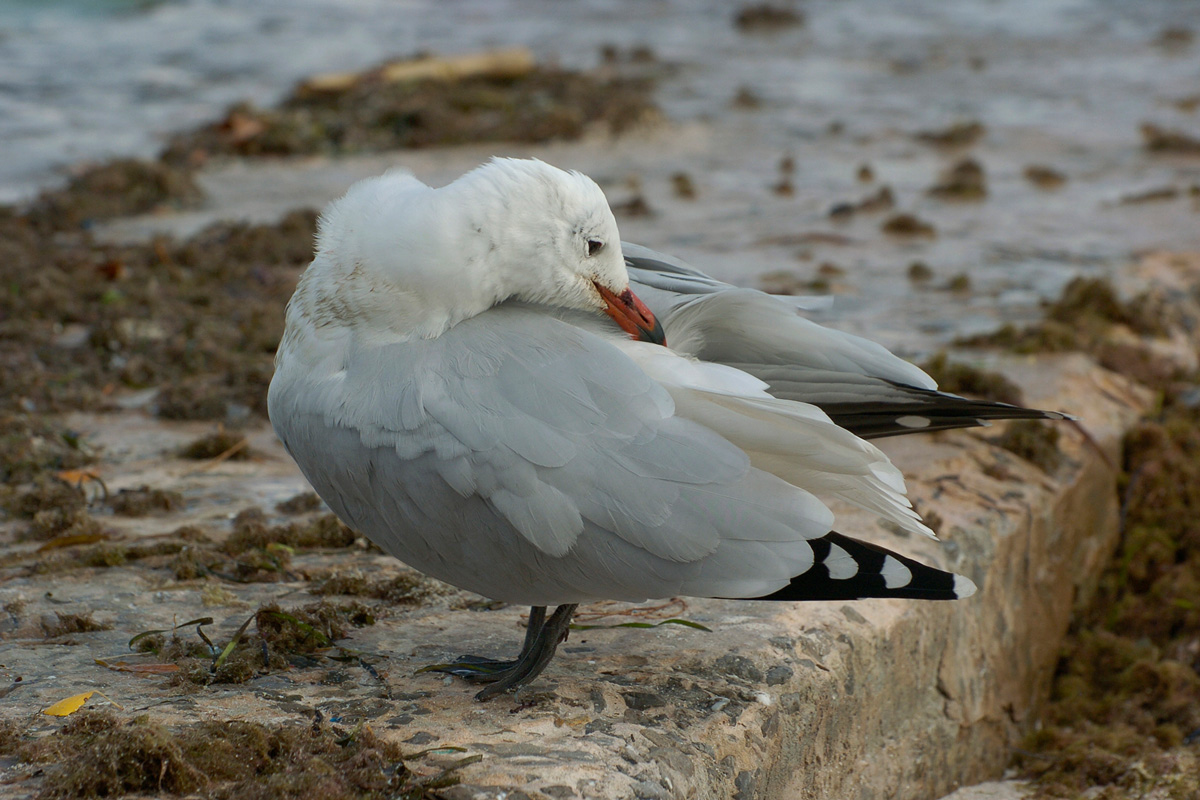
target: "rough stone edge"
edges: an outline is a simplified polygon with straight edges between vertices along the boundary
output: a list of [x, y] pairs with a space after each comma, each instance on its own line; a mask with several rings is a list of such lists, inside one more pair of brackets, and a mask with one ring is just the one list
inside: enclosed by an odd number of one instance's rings
[[[537, 798], [523, 741], [539, 752], [537, 786], [573, 785], [583, 797], [775, 798], [934, 797], [1001, 773], [1013, 745], [1045, 699], [1061, 642], [1077, 599], [1090, 591], [1118, 538], [1115, 472], [1121, 437], [1149, 402], [1147, 392], [1077, 356], [1006, 364], [1005, 372], [1029, 388], [1030, 404], [1081, 412], [1095, 444], [1068, 430], [1063, 435], [1067, 463], [1052, 477], [973, 434], [959, 432], [895, 440], [887, 449], [910, 477], [910, 490], [921, 506], [941, 515], [944, 544], [879, 534], [880, 541], [937, 564], [968, 572], [982, 586], [979, 595], [965, 602], [941, 604], [883, 601], [781, 605], [695, 602], [694, 617], [715, 624], [712, 636], [613, 638], [598, 643], [589, 666], [568, 655], [551, 669], [558, 706], [599, 712], [605, 723], [600, 733], [537, 713], [483, 738], [475, 723], [448, 724], [443, 741], [490, 754], [463, 774], [465, 785], [454, 797], [497, 797], [517, 786]], [[734, 698], [722, 711], [698, 715], [671, 698], [691, 691]], [[839, 512], [839, 527], [858, 533], [878, 527], [868, 515]], [[748, 674], [721, 674], [720, 659], [733, 653], [754, 665]], [[776, 686], [761, 683], [771, 662], [787, 664], [792, 674]], [[634, 709], [631, 691], [665, 697], [665, 708]], [[459, 700], [443, 698], [450, 716], [471, 713]]]

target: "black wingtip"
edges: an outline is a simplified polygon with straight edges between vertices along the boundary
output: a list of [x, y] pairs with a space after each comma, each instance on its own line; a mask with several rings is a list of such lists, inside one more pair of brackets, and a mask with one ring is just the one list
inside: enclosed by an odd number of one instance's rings
[[818, 404], [839, 425], [866, 439], [969, 427], [988, 426], [991, 421], [1019, 419], [1057, 421], [1073, 421], [1078, 418], [1063, 412], [1034, 409], [993, 401], [975, 400], [948, 393], [888, 382], [903, 395], [903, 399], [895, 402], [878, 402]]
[[751, 599], [778, 601], [846, 600], [870, 598], [904, 598], [928, 600], [955, 600], [970, 597], [978, 588], [969, 578], [928, 566], [882, 547], [850, 538], [836, 532], [831, 532], [823, 537], [808, 541], [815, 554], [814, 564], [808, 571], [793, 578], [790, 584], [768, 595]]

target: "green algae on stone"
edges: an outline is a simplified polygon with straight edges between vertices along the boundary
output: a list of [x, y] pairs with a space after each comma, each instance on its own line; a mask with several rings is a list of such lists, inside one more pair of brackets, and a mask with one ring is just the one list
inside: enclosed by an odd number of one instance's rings
[[180, 510], [183, 505], [183, 498], [179, 492], [151, 487], [145, 485], [132, 489], [123, 489], [109, 499], [108, 504], [115, 514], [130, 517], [139, 517], [157, 513], [164, 513]]
[[938, 182], [927, 191], [929, 195], [946, 201], [982, 201], [987, 195], [986, 181], [983, 168], [976, 159], [968, 158], [958, 162], [944, 172]]
[[997, 348], [1020, 354], [1032, 354], [1074, 351], [1083, 349], [1083, 343], [1077, 332], [1068, 325], [1048, 320], [1037, 324], [1021, 327], [1008, 323], [991, 333], [977, 335], [956, 339], [955, 344], [968, 347], [986, 347]]
[[1144, 149], [1153, 154], [1200, 155], [1200, 138], [1181, 131], [1169, 129], [1150, 123], [1143, 123], [1140, 127]]
[[360, 596], [387, 601], [390, 605], [403, 604], [418, 604], [430, 598], [445, 593], [445, 588], [441, 583], [414, 572], [408, 572], [389, 578], [381, 578], [369, 579], [357, 571], [334, 573], [317, 586], [309, 590], [314, 595], [325, 595]]
[[95, 243], [85, 231], [64, 239], [57, 231], [40, 232], [24, 218], [0, 216], [0, 279], [10, 290], [0, 295], [0, 318], [9, 320], [7, 335], [0, 338], [0, 356], [9, 366], [7, 380], [0, 384], [0, 414], [35, 407], [38, 413], [110, 407], [112, 391], [121, 387], [160, 387], [157, 408], [164, 417], [222, 419], [239, 409], [265, 415], [265, 396], [275, 346], [282, 331], [282, 311], [300, 269], [311, 260], [315, 213], [296, 211], [275, 225], [217, 224], [182, 243], [162, 239], [143, 244], [117, 245]]
[[915, 237], [936, 238], [936, 230], [933, 225], [909, 213], [899, 213], [890, 217], [882, 223], [881, 230], [890, 235], [901, 237]]
[[[33, 481], [49, 472], [78, 469], [94, 462], [96, 453], [80, 435], [56, 423], [28, 413], [0, 414], [0, 484], [9, 486]], [[3, 506], [8, 509], [8, 502], [4, 495], [0, 495]]]
[[4, 495], [3, 509], [18, 518], [33, 519], [40, 513], [51, 511], [66, 514], [84, 510], [86, 506], [86, 497], [82, 490], [58, 480], [43, 478], [28, 489]]
[[1023, 171], [1025, 179], [1040, 189], [1049, 190], [1061, 187], [1068, 180], [1063, 173], [1053, 167], [1037, 164], [1026, 165]]
[[998, 436], [989, 438], [988, 441], [1008, 451], [1033, 464], [1048, 474], [1053, 474], [1061, 464], [1063, 457], [1058, 445], [1061, 434], [1057, 425], [1038, 420], [1015, 420], [1006, 423], [1004, 431]]
[[[289, 799], [368, 800], [433, 798], [431, 781], [420, 779], [405, 767], [399, 744], [380, 739], [368, 727], [349, 731], [336, 726], [302, 723], [268, 725], [251, 721], [204, 722], [168, 727], [144, 715], [123, 721], [111, 713], [84, 711], [73, 717], [53, 735], [8, 743], [7, 749], [25, 763], [38, 766], [44, 773], [38, 800], [115, 798], [130, 794], [164, 796], [197, 796], [222, 800], [280, 800]], [[443, 772], [440, 785], [449, 786], [455, 781]]]
[[965, 294], [970, 292], [972, 286], [970, 278], [966, 273], [958, 273], [950, 278], [942, 288], [947, 291], [959, 294]]
[[265, 110], [243, 103], [231, 109], [222, 121], [173, 138], [162, 157], [168, 164], [188, 164], [212, 155], [281, 156], [374, 152], [397, 149], [455, 145], [487, 141], [530, 142], [577, 139], [597, 124], [617, 135], [658, 112], [650, 97], [652, 83], [648, 80], [573, 71], [541, 66], [522, 76], [470, 76], [451, 81], [433, 80], [386, 82], [359, 79], [336, 91], [313, 92], [298, 90], [275, 109]]
[[950, 125], [943, 129], [922, 131], [916, 134], [915, 138], [921, 142], [939, 147], [953, 148], [970, 146], [982, 138], [986, 131], [985, 126], [977, 120], [964, 120]]
[[1077, 277], [1068, 283], [1059, 299], [1048, 307], [1045, 315], [1047, 319], [1069, 325], [1080, 326], [1090, 329], [1122, 323], [1142, 335], [1160, 336], [1165, 334], [1162, 321], [1153, 311], [1144, 307], [1142, 298], [1129, 303], [1122, 303], [1110, 281], [1102, 279]]
[[242, 434], [226, 430], [222, 428], [212, 433], [206, 434], [190, 442], [180, 449], [179, 456], [186, 459], [197, 460], [206, 460], [223, 456], [231, 460], [248, 460], [252, 455], [246, 443], [246, 437]]
[[912, 261], [906, 271], [906, 275], [909, 281], [915, 284], [924, 284], [933, 278], [933, 270], [923, 261]]
[[761, 33], [772, 32], [804, 25], [805, 17], [803, 13], [792, 8], [763, 3], [741, 7], [734, 16], [734, 25], [741, 33]]
[[155, 653], [161, 660], [180, 666], [172, 681], [179, 685], [242, 684], [261, 675], [288, 669], [296, 660], [311, 665], [309, 657], [338, 647], [337, 643], [347, 637], [350, 629], [375, 625], [376, 611], [359, 602], [333, 603], [322, 600], [305, 606], [284, 608], [272, 603], [259, 607], [228, 640], [223, 642], [204, 633], [202, 625], [211, 623], [211, 619], [204, 619], [194, 638], [181, 628], [172, 630], [169, 637], [163, 632], [141, 634], [133, 640], [138, 651]]
[[[1068, 283], [1060, 297], [1046, 306], [1042, 322], [1021, 328], [1008, 323], [993, 333], [958, 339], [955, 344], [974, 347], [996, 347], [1024, 354], [1075, 351], [1089, 352], [1098, 356], [1103, 364], [1105, 348], [1112, 348], [1108, 338], [1114, 326], [1122, 325], [1138, 336], [1157, 337], [1166, 336], [1168, 319], [1162, 299], [1150, 294], [1139, 295], [1128, 302], [1121, 301], [1111, 283], [1105, 279], [1078, 277]], [[1134, 359], [1147, 357], [1142, 348]], [[1112, 355], [1113, 364], [1120, 360], [1119, 356]]]
[[42, 540], [52, 540], [62, 537], [99, 537], [103, 531], [103, 525], [83, 508], [47, 508], [34, 514], [29, 526], [23, 533], [22, 538]]
[[254, 548], [264, 549], [271, 545], [281, 545], [292, 548], [343, 548], [353, 546], [359, 537], [331, 513], [322, 514], [306, 521], [273, 526], [268, 523], [265, 513], [260, 508], [254, 507], [243, 510], [234, 518], [233, 531], [224, 543], [223, 548], [230, 555], [237, 555]]
[[165, 163], [127, 159], [118, 159], [88, 168], [70, 180], [66, 187], [42, 193], [28, 213], [30, 217], [46, 225], [73, 227], [84, 222], [145, 213], [168, 208], [190, 208], [200, 204], [203, 194], [189, 171]]
[[1040, 797], [1073, 798], [1096, 787], [1105, 787], [1099, 797], [1118, 799], [1151, 796], [1188, 800], [1200, 795], [1200, 778], [1194, 743], [1200, 732], [1200, 533], [1195, 522], [1200, 515], [1200, 416], [1173, 381], [1155, 385], [1164, 395], [1158, 418], [1144, 421], [1126, 434], [1121, 492], [1124, 524], [1116, 555], [1104, 573], [1089, 606], [1077, 615], [1059, 661], [1050, 701], [1042, 720], [1043, 728], [1028, 735], [1016, 760]]
[[980, 369], [961, 362], [951, 362], [946, 352], [942, 351], [920, 367], [937, 382], [939, 390], [950, 393], [967, 395], [981, 399], [1017, 405], [1022, 404], [1022, 394], [1020, 388], [1006, 377], [998, 373]]
[[55, 612], [55, 619], [51, 621], [44, 621], [42, 625], [43, 631], [47, 638], [53, 638], [74, 633], [80, 633], [111, 630], [113, 626], [108, 624], [95, 621], [91, 612], [83, 614]]
[[276, 504], [276, 511], [283, 514], [296, 515], [314, 511], [320, 508], [322, 501], [316, 493], [311, 491], [305, 491]]

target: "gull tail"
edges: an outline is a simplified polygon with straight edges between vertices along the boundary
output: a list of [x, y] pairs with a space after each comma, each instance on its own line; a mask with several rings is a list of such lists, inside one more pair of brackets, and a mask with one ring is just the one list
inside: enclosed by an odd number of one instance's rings
[[934, 600], [952, 600], [966, 598], [975, 593], [977, 587], [969, 578], [930, 567], [882, 547], [853, 539], [836, 532], [831, 532], [822, 537], [808, 541], [816, 555], [813, 566], [803, 573], [791, 579], [790, 584], [768, 595], [750, 599], [780, 601], [826, 600], [848, 600], [874, 597]]

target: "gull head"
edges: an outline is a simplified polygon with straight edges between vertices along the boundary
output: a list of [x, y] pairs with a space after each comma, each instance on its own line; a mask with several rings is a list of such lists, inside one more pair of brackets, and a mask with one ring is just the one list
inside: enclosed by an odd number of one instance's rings
[[408, 173], [396, 171], [357, 183], [321, 217], [316, 258], [310, 271], [328, 291], [337, 293], [335, 306], [346, 311], [350, 323], [381, 324], [402, 335], [428, 338], [499, 303], [512, 300], [547, 306], [609, 314], [630, 336], [664, 344], [661, 325], [630, 289], [617, 224], [600, 186], [580, 172], [562, 170], [534, 159], [496, 158], [438, 190], [430, 188]]
[[494, 224], [488, 227], [490, 268], [495, 271], [515, 299], [533, 303], [607, 313], [632, 337], [665, 344], [661, 326], [646, 306], [631, 291], [615, 218], [600, 187], [589, 177], [577, 171], [565, 171], [536, 159], [496, 158], [456, 182], [464, 195], [474, 195], [503, 208]]

